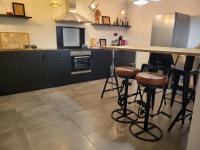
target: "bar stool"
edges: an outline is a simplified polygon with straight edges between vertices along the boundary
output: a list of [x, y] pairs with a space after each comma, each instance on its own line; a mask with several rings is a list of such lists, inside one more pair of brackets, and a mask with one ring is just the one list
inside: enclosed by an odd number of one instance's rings
[[[115, 70], [115, 74], [119, 77], [124, 79], [123, 84], [124, 82], [124, 93], [120, 95], [118, 99], [118, 104], [122, 107], [119, 109], [117, 109], [112, 112], [111, 117], [116, 121], [122, 123], [131, 123], [137, 121], [138, 118], [136, 113], [128, 109], [127, 108], [128, 91], [129, 83], [129, 79], [135, 79], [135, 77], [140, 71], [140, 69], [138, 69], [131, 67], [116, 67]], [[135, 93], [136, 96], [139, 93]]]
[[[162, 88], [164, 89], [168, 83], [168, 77], [165, 75], [159, 73], [141, 72], [136, 75], [136, 80], [139, 85], [145, 87], [147, 91], [147, 99], [145, 105], [144, 103], [145, 111], [144, 121], [139, 121], [134, 123], [130, 125], [129, 130], [132, 135], [139, 139], [146, 141], [156, 141], [160, 140], [163, 136], [162, 130], [157, 126], [154, 124], [149, 122], [149, 113], [151, 105], [151, 102], [153, 98], [153, 92], [151, 91], [155, 91], [156, 88]], [[134, 130], [133, 126], [137, 126], [140, 130]], [[150, 136], [143, 136], [143, 133], [146, 133]], [[155, 131], [154, 134], [151, 130]]]
[[[182, 103], [175, 100], [175, 99], [179, 85], [180, 76], [184, 76], [185, 73], [184, 68], [175, 68], [171, 71], [174, 73], [173, 79], [174, 78], [173, 88], [172, 92], [171, 101], [171, 107], [173, 107], [174, 102], [180, 103]], [[190, 72], [190, 76], [193, 76], [193, 88], [191, 88], [190, 87], [189, 92], [193, 94], [193, 100], [195, 95], [195, 94], [194, 90], [195, 91], [197, 83], [197, 79], [198, 79], [200, 64], [197, 69], [192, 69]]]

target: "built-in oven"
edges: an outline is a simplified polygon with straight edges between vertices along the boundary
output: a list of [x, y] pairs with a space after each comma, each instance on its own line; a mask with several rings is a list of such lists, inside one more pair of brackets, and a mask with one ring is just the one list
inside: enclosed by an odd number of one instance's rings
[[78, 74], [91, 73], [91, 51], [71, 51], [71, 74], [73, 75]]

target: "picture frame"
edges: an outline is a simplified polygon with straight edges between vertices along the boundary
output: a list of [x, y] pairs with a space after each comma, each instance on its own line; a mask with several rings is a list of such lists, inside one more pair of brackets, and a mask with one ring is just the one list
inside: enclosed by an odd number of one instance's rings
[[24, 45], [30, 45], [30, 40], [29, 33], [23, 32], [0, 32], [0, 42], [1, 48], [5, 50], [16, 49], [24, 49]]
[[109, 25], [111, 24], [110, 19], [110, 17], [108, 16], [102, 16], [102, 24]]
[[13, 14], [16, 16], [26, 16], [25, 13], [25, 7], [23, 3], [19, 3], [13, 2], [12, 4], [13, 10]]
[[107, 42], [106, 39], [99, 39], [100, 47], [102, 47], [107, 46]]
[[94, 13], [97, 8], [99, 4], [97, 0], [92, 0], [92, 1], [89, 6], [90, 10], [92, 10]]

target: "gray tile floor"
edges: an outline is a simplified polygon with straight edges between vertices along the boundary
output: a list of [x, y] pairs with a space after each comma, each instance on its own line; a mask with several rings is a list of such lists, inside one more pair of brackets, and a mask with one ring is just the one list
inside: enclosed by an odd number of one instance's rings
[[[104, 98], [100, 99], [101, 91], [104, 83], [104, 79], [95, 81], [77, 84], [42, 90], [0, 97], [0, 150], [123, 150], [185, 150], [186, 148], [188, 134], [190, 125], [188, 119], [183, 127], [180, 123], [173, 128], [171, 132], [167, 132], [167, 129], [172, 120], [180, 108], [179, 104], [175, 104], [172, 111], [167, 104], [163, 109], [172, 115], [172, 119], [169, 119], [161, 115], [150, 120], [154, 123], [160, 126], [164, 133], [163, 139], [157, 142], [146, 142], [136, 139], [130, 134], [128, 129], [129, 125], [117, 123], [111, 119], [111, 111], [118, 107], [116, 100], [116, 91], [106, 93]], [[156, 99], [156, 109], [160, 101], [159, 94]], [[136, 109], [136, 106], [130, 105], [131, 109]], [[134, 85], [130, 91], [134, 91]]]

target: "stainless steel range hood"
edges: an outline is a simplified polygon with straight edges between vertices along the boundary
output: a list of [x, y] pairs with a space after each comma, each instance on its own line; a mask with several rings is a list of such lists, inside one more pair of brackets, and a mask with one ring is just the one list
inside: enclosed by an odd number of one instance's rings
[[[76, 8], [76, 0], [66, 0], [66, 4], [68, 4], [69, 1], [69, 9], [68, 12], [67, 12], [61, 16], [57, 18], [56, 19], [57, 22], [63, 22], [78, 23], [92, 23], [91, 21], [79, 13]], [[68, 6], [66, 7], [67, 9], [68, 7]]]

